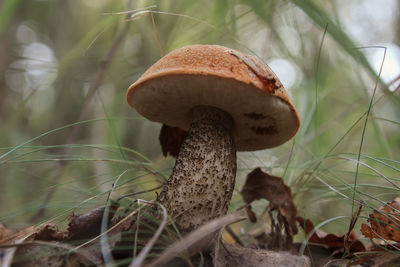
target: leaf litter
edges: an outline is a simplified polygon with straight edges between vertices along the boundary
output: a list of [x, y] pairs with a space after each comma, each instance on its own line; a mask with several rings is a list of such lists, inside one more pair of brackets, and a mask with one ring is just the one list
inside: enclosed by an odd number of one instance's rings
[[[0, 225], [0, 261], [3, 266], [40, 266], [48, 262], [55, 266], [89, 266], [105, 264], [101, 251], [101, 235], [107, 235], [108, 248], [115, 261], [136, 258], [142, 253], [140, 264], [132, 262], [133, 266], [162, 266], [166, 264], [190, 264], [194, 266], [202, 262], [209, 266], [320, 266], [334, 264], [352, 266], [372, 263], [376, 265], [400, 262], [399, 257], [394, 254], [387, 255], [390, 250], [395, 251], [400, 250], [400, 212], [400, 199], [387, 203], [368, 216], [368, 224], [362, 224], [361, 229], [364, 236], [382, 241], [382, 244], [375, 244], [367, 248], [350, 229], [348, 235], [338, 235], [327, 233], [315, 228], [312, 222], [297, 215], [297, 211], [290, 188], [283, 182], [282, 178], [265, 173], [259, 167], [249, 173], [241, 193], [246, 206], [247, 216], [242, 209], [207, 223], [185, 236], [181, 237], [170, 220], [165, 227], [157, 220], [159, 209], [151, 206], [155, 202], [148, 202], [145, 209], [132, 211], [132, 205], [123, 208], [116, 203], [109, 207], [108, 229], [102, 233], [101, 228], [105, 207], [101, 207], [80, 215], [72, 214], [68, 220], [68, 228], [64, 231], [60, 231], [55, 223], [45, 223], [37, 227], [29, 227], [20, 231], [13, 230], [4, 225]], [[221, 238], [226, 226], [248, 218], [253, 222], [260, 220], [266, 220], [264, 215], [269, 215], [270, 232], [265, 231], [250, 242], [235, 242], [228, 244]], [[298, 231], [297, 222], [308, 236], [306, 255], [298, 255], [300, 246], [292, 241], [294, 236]], [[252, 202], [265, 198], [269, 203], [267, 213], [262, 216], [253, 212], [251, 208]], [[359, 215], [358, 212], [352, 223], [352, 228]], [[224, 234], [235, 235], [231, 230]], [[241, 240], [236, 235], [232, 240]], [[150, 248], [143, 253], [145, 246]], [[307, 256], [313, 258], [312, 263]], [[149, 241], [154, 242], [149, 246]]]
[[374, 211], [373, 214], [370, 214], [368, 220], [367, 220], [369, 224], [361, 224], [361, 231], [364, 236], [370, 238], [376, 238], [400, 242], [400, 198], [396, 198], [396, 199]]
[[[291, 189], [283, 182], [282, 178], [270, 175], [264, 172], [259, 168], [257, 168], [247, 175], [247, 179], [241, 193], [245, 203], [250, 204], [254, 201], [263, 198], [270, 202], [270, 211], [278, 210], [278, 218], [283, 221], [286, 233], [290, 240], [298, 231], [296, 221], [297, 210], [293, 200]], [[254, 221], [255, 215], [251, 210], [251, 206], [248, 206], [248, 213], [250, 214], [250, 218]]]

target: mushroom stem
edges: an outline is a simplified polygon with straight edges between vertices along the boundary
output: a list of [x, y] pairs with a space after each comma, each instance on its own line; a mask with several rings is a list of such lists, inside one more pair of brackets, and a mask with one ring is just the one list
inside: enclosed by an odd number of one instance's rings
[[167, 210], [170, 215], [181, 229], [189, 231], [210, 220], [226, 214], [229, 203], [234, 189], [236, 170], [236, 151], [232, 133], [233, 121], [230, 115], [221, 109], [207, 106], [199, 106], [192, 109], [192, 113], [193, 117], [187, 137], [183, 143], [170, 178], [157, 199]]

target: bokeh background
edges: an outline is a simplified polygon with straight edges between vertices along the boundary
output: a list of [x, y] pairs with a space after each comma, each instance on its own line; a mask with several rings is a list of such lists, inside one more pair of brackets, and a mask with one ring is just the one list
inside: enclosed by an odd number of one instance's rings
[[[239, 192], [247, 173], [259, 166], [269, 173], [281, 176], [292, 189], [299, 214], [321, 224], [326, 231], [346, 232], [351, 216], [362, 200], [364, 207], [360, 217], [361, 222], [374, 209], [400, 195], [400, 3], [395, 0], [282, 0], [276, 1], [254, 0], [165, 0], [161, 1], [99, 0], [3, 0], [0, 5], [0, 222], [18, 228], [49, 220], [62, 224], [72, 212], [80, 213], [106, 204], [108, 196], [114, 199], [127, 194], [139, 193], [123, 200], [128, 205], [133, 198], [155, 199], [155, 191], [171, 172], [174, 158], [163, 158], [158, 140], [161, 125], [144, 119], [126, 104], [125, 90], [152, 64], [169, 51], [190, 44], [220, 44], [254, 55], [269, 65], [280, 78], [300, 114], [302, 125], [296, 137], [279, 148], [238, 154], [238, 170], [237, 183], [230, 209], [233, 210], [243, 204]], [[254, 208], [257, 213], [263, 212], [267, 203], [259, 200]]]

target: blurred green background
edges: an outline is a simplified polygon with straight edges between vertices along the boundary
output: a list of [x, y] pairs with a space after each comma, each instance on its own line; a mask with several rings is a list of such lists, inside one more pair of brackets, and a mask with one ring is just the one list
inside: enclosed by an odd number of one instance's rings
[[[106, 0], [28, 0], [3, 0], [0, 4], [0, 148], [0, 222], [17, 228], [52, 219], [60, 224], [71, 212], [80, 213], [105, 204], [109, 193], [112, 198], [157, 188], [171, 172], [174, 158], [163, 158], [158, 140], [161, 124], [145, 120], [126, 104], [125, 91], [143, 72], [163, 55], [174, 49], [191, 44], [220, 44], [257, 56], [274, 70], [286, 88], [301, 117], [302, 125], [294, 139], [275, 149], [238, 154], [238, 172], [236, 189], [231, 205], [231, 211], [243, 204], [239, 192], [247, 173], [259, 166], [271, 174], [282, 176], [292, 189], [299, 214], [324, 225], [326, 231], [344, 232], [360, 200], [365, 204], [360, 221], [374, 209], [400, 195], [400, 4], [395, 0], [312, 1], [308, 0], [219, 0], [215, 1], [181, 0], [146, 1]], [[148, 191], [129, 198], [155, 199], [155, 191]], [[255, 210], [261, 214], [267, 203], [260, 201], [255, 204]]]

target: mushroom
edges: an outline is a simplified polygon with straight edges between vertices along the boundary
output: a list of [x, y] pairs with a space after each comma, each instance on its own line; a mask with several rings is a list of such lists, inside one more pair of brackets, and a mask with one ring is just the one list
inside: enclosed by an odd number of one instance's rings
[[191, 45], [172, 51], [153, 65], [128, 89], [127, 96], [128, 103], [142, 115], [150, 120], [187, 130], [188, 134], [181, 148], [170, 178], [156, 199], [163, 205], [177, 225], [183, 230], [189, 231], [210, 220], [226, 214], [234, 188], [236, 172], [236, 151], [251, 151], [274, 147], [282, 144], [295, 135], [299, 126], [299, 117], [282, 84], [268, 66], [253, 57], [223, 46], [211, 45]]

